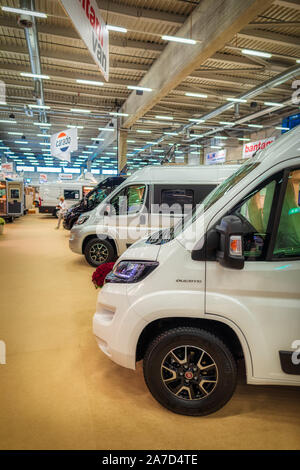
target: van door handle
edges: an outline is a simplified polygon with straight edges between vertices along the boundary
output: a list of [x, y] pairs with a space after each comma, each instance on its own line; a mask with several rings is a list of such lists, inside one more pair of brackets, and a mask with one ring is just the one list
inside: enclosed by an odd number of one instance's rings
[[142, 214], [140, 217], [140, 223], [141, 225], [145, 225], [146, 223], [146, 215]]

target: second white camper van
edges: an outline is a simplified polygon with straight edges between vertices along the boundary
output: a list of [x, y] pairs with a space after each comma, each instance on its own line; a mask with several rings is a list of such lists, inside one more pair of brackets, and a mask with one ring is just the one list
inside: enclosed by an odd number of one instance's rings
[[59, 202], [60, 197], [64, 197], [68, 208], [77, 203], [90, 191], [96, 186], [96, 183], [88, 181], [81, 181], [67, 182], [63, 181], [61, 182], [49, 183], [45, 183], [40, 186], [40, 195], [41, 201], [39, 209], [39, 212], [43, 214], [51, 214], [56, 217], [57, 215], [57, 206]]
[[71, 250], [78, 254], [84, 254], [89, 264], [95, 267], [112, 260], [119, 256], [132, 244], [149, 233], [155, 232], [160, 228], [166, 228], [175, 223], [183, 217], [183, 213], [189, 211], [202, 202], [207, 195], [219, 184], [238, 169], [239, 165], [216, 165], [212, 166], [185, 166], [147, 167], [136, 172], [131, 176], [113, 192], [95, 209], [82, 215], [72, 229], [69, 243]]

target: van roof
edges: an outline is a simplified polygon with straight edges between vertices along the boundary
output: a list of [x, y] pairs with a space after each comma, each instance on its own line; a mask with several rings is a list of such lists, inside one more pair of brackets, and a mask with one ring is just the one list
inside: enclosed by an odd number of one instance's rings
[[300, 124], [298, 126], [287, 132], [283, 134], [276, 140], [266, 148], [258, 152], [254, 158], [258, 162], [263, 162], [269, 164], [268, 162], [269, 158], [272, 162], [272, 166], [289, 159], [294, 158], [300, 156]]
[[241, 165], [231, 165], [227, 164], [223, 165], [215, 164], [217, 165], [182, 166], [148, 166], [135, 172], [134, 174], [127, 178], [126, 183], [130, 182], [147, 183], [185, 183], [194, 182], [195, 184], [200, 182], [207, 183], [219, 183], [221, 182], [235, 172]]
[[81, 180], [79, 181], [63, 181], [51, 182], [43, 183], [39, 186], [42, 187], [53, 187], [57, 186], [62, 187], [60, 186], [67, 187], [80, 187], [89, 186], [94, 187], [98, 184], [90, 181]]

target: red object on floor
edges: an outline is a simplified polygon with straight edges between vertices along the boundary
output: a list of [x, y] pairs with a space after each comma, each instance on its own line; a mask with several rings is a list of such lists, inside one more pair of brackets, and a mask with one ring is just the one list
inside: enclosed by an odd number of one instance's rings
[[92, 279], [92, 281], [97, 289], [103, 287], [105, 280], [106, 276], [111, 272], [113, 268], [115, 263], [111, 262], [112, 263], [105, 263], [101, 265], [97, 268], [93, 274]]

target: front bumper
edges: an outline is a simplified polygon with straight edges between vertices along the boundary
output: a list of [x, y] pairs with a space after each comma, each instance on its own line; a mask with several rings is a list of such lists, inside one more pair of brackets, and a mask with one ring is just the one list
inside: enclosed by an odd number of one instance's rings
[[82, 245], [83, 241], [82, 238], [83, 238], [80, 233], [80, 231], [73, 227], [73, 229], [71, 230], [69, 242], [69, 247], [73, 252], [78, 254], [82, 254]]
[[93, 331], [99, 348], [112, 360], [116, 363], [124, 367], [132, 369], [136, 369], [136, 346], [140, 334], [146, 325], [146, 323], [130, 306], [128, 302], [127, 289], [127, 284], [122, 284], [118, 285], [114, 284], [110, 285], [107, 283], [98, 296], [96, 313], [93, 318]]

